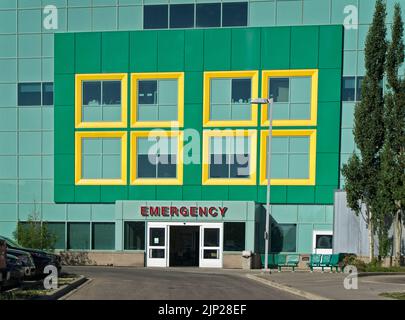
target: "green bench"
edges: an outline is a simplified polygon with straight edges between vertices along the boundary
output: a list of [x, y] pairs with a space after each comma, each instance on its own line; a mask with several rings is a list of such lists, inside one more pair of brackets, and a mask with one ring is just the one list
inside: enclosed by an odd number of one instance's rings
[[300, 258], [299, 254], [279, 254], [278, 257], [277, 263], [278, 271], [281, 272], [281, 268], [284, 267], [291, 267], [294, 273], [296, 267], [298, 266]]
[[[269, 253], [268, 256], [268, 261], [267, 263], [269, 268], [276, 268], [277, 266], [277, 261], [278, 255], [276, 254]], [[265, 266], [265, 260], [264, 262], [265, 256], [264, 254], [261, 254], [261, 261], [263, 266]]]
[[322, 268], [322, 273], [324, 270], [324, 268], [330, 268], [332, 272], [334, 267], [338, 273], [339, 269], [339, 254], [331, 254], [333, 255], [327, 254], [311, 254], [310, 259], [310, 263], [309, 261], [308, 265], [312, 273], [315, 267], [319, 267]]

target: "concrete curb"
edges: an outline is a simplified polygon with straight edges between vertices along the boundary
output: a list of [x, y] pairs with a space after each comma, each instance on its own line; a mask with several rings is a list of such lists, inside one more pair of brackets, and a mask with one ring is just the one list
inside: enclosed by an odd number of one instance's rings
[[47, 296], [43, 296], [36, 299], [34, 300], [58, 300], [73, 290], [87, 282], [88, 279], [81, 275], [80, 277], [73, 282], [63, 287], [58, 289], [52, 294]]
[[90, 284], [93, 280], [94, 279], [88, 278], [87, 277], [86, 281], [77, 286], [68, 292], [64, 295], [57, 299], [58, 300], [65, 300], [78, 291], [84, 287]]
[[298, 289], [285, 285], [280, 284], [275, 282], [276, 281], [267, 280], [254, 275], [248, 274], [247, 273], [247, 278], [254, 280], [271, 287], [296, 295], [309, 300], [331, 300], [331, 299], [321, 296], [314, 294]]
[[358, 277], [363, 277], [380, 276], [404, 276], [405, 274], [405, 272], [362, 272], [358, 274]]

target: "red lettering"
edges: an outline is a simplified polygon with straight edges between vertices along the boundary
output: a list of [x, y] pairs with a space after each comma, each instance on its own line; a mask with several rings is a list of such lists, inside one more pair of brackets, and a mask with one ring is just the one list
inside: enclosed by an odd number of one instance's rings
[[141, 206], [141, 215], [144, 216], [148, 216], [148, 207], [144, 206]]
[[197, 216], [197, 207], [190, 207], [190, 216], [195, 217]]
[[222, 217], [224, 217], [226, 212], [227, 212], [228, 208], [226, 207], [219, 207], [220, 213]]
[[170, 209], [170, 215], [172, 216], [177, 215], [175, 216], [179, 216], [178, 208], [173, 206], [171, 206]]
[[169, 213], [169, 207], [164, 206], [162, 207], [161, 208], [161, 215], [164, 216], [169, 216], [168, 211]]
[[150, 207], [150, 216], [159, 216], [159, 207]]
[[180, 210], [180, 214], [184, 216], [188, 216], [189, 214], [187, 207], [181, 207]]
[[210, 207], [209, 210], [209, 214], [214, 217], [216, 217], [218, 215], [217, 210], [215, 207]]
[[198, 208], [199, 210], [199, 216], [207, 216], [207, 207], [200, 207]]

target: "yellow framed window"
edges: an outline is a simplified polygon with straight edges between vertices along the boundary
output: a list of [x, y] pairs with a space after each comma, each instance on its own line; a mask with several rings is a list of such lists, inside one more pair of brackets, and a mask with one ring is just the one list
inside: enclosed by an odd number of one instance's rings
[[[271, 185], [315, 185], [316, 163], [316, 130], [273, 130], [271, 149], [271, 160], [270, 169]], [[261, 154], [260, 163], [260, 185], [266, 185], [268, 173], [267, 162], [269, 135], [269, 130], [261, 132], [261, 137], [260, 150]]]
[[127, 133], [115, 131], [83, 131], [75, 133], [75, 181], [76, 185], [125, 185], [127, 182]]
[[152, 131], [135, 131], [131, 132], [131, 162], [130, 166], [131, 174], [131, 184], [136, 185], [181, 185], [183, 181], [183, 132], [179, 131], [170, 131], [154, 130]]
[[184, 120], [184, 72], [171, 72], [167, 73], [135, 73], [131, 74], [131, 127], [150, 127], [154, 128], [175, 127], [182, 127]]
[[[317, 122], [318, 88], [318, 69], [312, 69], [310, 70], [274, 70], [262, 72], [262, 95], [265, 97], [273, 96], [273, 126], [315, 126]], [[262, 126], [268, 125], [268, 119], [269, 109], [263, 106], [262, 109]]]
[[226, 71], [222, 72], [204, 72], [203, 115], [204, 126], [213, 126], [217, 127], [232, 126], [255, 126], [257, 123], [257, 105], [250, 103], [251, 97], [258, 97], [258, 71]]
[[127, 126], [127, 94], [128, 78], [127, 74], [121, 73], [115, 73], [113, 74], [77, 74], [75, 78], [75, 124], [76, 128], [123, 128]]
[[204, 130], [203, 135], [203, 169], [202, 173], [204, 185], [256, 185], [256, 156], [257, 134], [256, 130]]

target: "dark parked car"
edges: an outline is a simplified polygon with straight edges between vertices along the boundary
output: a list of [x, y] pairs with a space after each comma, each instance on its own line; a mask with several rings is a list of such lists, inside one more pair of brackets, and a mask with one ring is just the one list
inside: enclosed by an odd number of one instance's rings
[[0, 236], [0, 240], [6, 241], [7, 247], [9, 249], [14, 249], [23, 251], [29, 253], [32, 257], [35, 265], [36, 271], [35, 275], [40, 276], [44, 276], [44, 268], [49, 265], [53, 265], [58, 269], [58, 273], [60, 273], [61, 267], [61, 260], [60, 256], [52, 253], [41, 250], [25, 248], [8, 238]]
[[35, 275], [36, 268], [33, 260], [31, 255], [27, 252], [20, 250], [15, 249], [7, 248], [7, 254], [9, 254], [18, 257], [21, 261], [24, 268], [24, 271], [25, 277], [30, 277], [34, 275]]
[[2, 271], [2, 280], [0, 284], [0, 288], [14, 286], [18, 286], [22, 281], [23, 280], [25, 271], [24, 270], [23, 263], [20, 257], [15, 256], [10, 254], [7, 254], [6, 261], [7, 259], [7, 265], [6, 269]]

